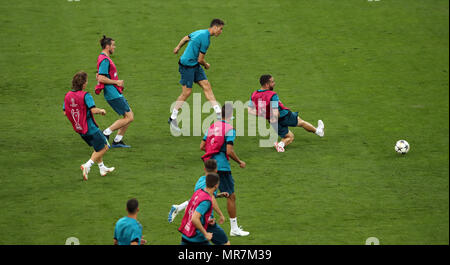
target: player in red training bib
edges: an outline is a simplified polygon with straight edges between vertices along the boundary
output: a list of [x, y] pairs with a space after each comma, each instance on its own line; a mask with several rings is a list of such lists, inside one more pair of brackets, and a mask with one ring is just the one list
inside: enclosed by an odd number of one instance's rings
[[123, 94], [124, 85], [124, 81], [119, 79], [116, 66], [110, 57], [114, 52], [116, 47], [114, 39], [104, 36], [100, 41], [102, 51], [97, 59], [97, 67], [98, 73], [97, 77], [98, 83], [95, 89], [96, 94], [100, 94], [101, 91], [103, 91], [105, 99], [117, 114], [124, 117], [117, 120], [110, 126], [103, 131], [103, 133], [108, 140], [112, 132], [118, 130], [118, 132], [111, 145], [111, 148], [115, 148], [120, 147], [127, 148], [131, 147], [123, 142], [123, 137], [130, 124], [134, 119], [134, 115], [128, 103]]
[[109, 168], [104, 165], [103, 160], [103, 156], [109, 148], [107, 140], [98, 127], [94, 119], [93, 114], [97, 114], [106, 115], [106, 110], [95, 107], [95, 103], [91, 95], [85, 91], [88, 82], [87, 77], [87, 73], [83, 72], [79, 72], [73, 77], [72, 84], [72, 89], [65, 95], [63, 107], [64, 114], [70, 121], [75, 132], [79, 133], [82, 139], [90, 146], [94, 147], [94, 151], [91, 156], [91, 157], [85, 164], [81, 165], [84, 180], [88, 180], [88, 175], [92, 165], [97, 162], [101, 176], [104, 176], [110, 172], [114, 171], [114, 167]]
[[317, 128], [302, 119], [298, 116], [298, 112], [293, 112], [282, 104], [276, 92], [273, 91], [275, 84], [274, 78], [270, 75], [261, 75], [260, 80], [261, 88], [253, 92], [251, 96], [248, 108], [248, 112], [253, 115], [261, 116], [266, 118], [277, 132], [280, 137], [282, 138], [280, 142], [275, 142], [274, 146], [278, 152], [284, 152], [286, 146], [290, 144], [294, 139], [294, 134], [289, 129], [289, 127], [303, 127], [306, 131], [314, 133], [320, 137], [324, 137], [324, 125], [322, 120], [318, 120], [318, 124]]

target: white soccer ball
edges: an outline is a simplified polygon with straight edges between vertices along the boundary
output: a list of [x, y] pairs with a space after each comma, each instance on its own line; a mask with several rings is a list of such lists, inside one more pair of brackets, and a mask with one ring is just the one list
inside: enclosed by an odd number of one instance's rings
[[410, 147], [409, 143], [407, 141], [403, 140], [400, 140], [396, 142], [395, 147], [395, 151], [400, 154], [405, 154], [409, 151]]

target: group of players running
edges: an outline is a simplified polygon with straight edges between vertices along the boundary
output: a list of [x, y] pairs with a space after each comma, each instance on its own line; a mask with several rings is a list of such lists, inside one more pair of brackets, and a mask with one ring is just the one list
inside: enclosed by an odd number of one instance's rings
[[[231, 123], [233, 116], [233, 105], [227, 103], [221, 108], [214, 95], [203, 68], [210, 69], [210, 64], [205, 61], [205, 56], [210, 44], [210, 36], [218, 36], [223, 32], [224, 22], [219, 19], [212, 19], [209, 28], [195, 31], [183, 37], [173, 51], [176, 55], [184, 45], [188, 44], [178, 62], [181, 78], [182, 92], [178, 98], [168, 122], [171, 129], [180, 131], [177, 120], [179, 110], [192, 93], [193, 84], [197, 83], [203, 90], [205, 96], [211, 104], [217, 116], [217, 121], [212, 124], [201, 141], [200, 149], [206, 152], [203, 156], [205, 175], [198, 179], [192, 197], [183, 203], [172, 205], [167, 219], [171, 224], [178, 213], [185, 210], [184, 216], [178, 229], [182, 234], [181, 245], [202, 245], [211, 242], [221, 245], [230, 244], [227, 235], [219, 225], [224, 223], [225, 218], [215, 198], [223, 197], [227, 198], [227, 209], [230, 220], [230, 236], [248, 236], [249, 232], [243, 230], [237, 223], [235, 188], [229, 158], [238, 163], [241, 168], [246, 168], [246, 163], [238, 158], [233, 148], [236, 132]], [[94, 151], [88, 161], [81, 165], [83, 180], [87, 180], [92, 165], [97, 163], [102, 176], [114, 171], [114, 167], [106, 167], [103, 162], [103, 156], [109, 148], [130, 148], [122, 139], [134, 116], [129, 104], [123, 95], [124, 81], [118, 78], [117, 69], [110, 57], [116, 48], [114, 39], [104, 36], [100, 41], [102, 50], [97, 60], [97, 68], [95, 93], [99, 94], [103, 91], [105, 99], [115, 112], [123, 117], [117, 120], [102, 132], [97, 125], [93, 115], [97, 114], [106, 115], [106, 110], [96, 107], [93, 98], [86, 90], [87, 82], [87, 72], [77, 72], [72, 80], [72, 88], [64, 98], [63, 111], [75, 130], [88, 145], [93, 147]], [[285, 152], [285, 147], [294, 141], [294, 135], [288, 127], [303, 127], [306, 131], [314, 133], [320, 137], [324, 137], [324, 123], [319, 119], [317, 128], [301, 119], [297, 112], [293, 112], [282, 104], [276, 92], [274, 92], [275, 82], [271, 75], [261, 75], [260, 80], [261, 88], [251, 94], [248, 109], [249, 114], [265, 117], [281, 137], [281, 141], [273, 143], [277, 152]], [[143, 244], [147, 242], [142, 238], [142, 227], [137, 220], [138, 204], [137, 199], [130, 199], [127, 203], [128, 215], [120, 219], [116, 224], [114, 235], [114, 244]], [[111, 145], [109, 143], [109, 138], [113, 131], [118, 131]], [[213, 210], [219, 215], [218, 221], [214, 218]]]

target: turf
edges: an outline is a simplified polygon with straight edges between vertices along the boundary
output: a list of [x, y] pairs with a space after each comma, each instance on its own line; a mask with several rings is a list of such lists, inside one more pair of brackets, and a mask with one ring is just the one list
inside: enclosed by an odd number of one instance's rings
[[[449, 2], [443, 0], [425, 1], [383, 0], [376, 2], [358, 0], [208, 1], [78, 1], [2, 1], [0, 12], [0, 109], [2, 113], [0, 133], [0, 244], [63, 244], [68, 237], [77, 237], [81, 244], [111, 244], [115, 222], [125, 214], [125, 202], [135, 196], [140, 202], [139, 220], [143, 226], [144, 236], [152, 245], [179, 244], [181, 236], [177, 231], [181, 216], [172, 224], [167, 224], [167, 214], [172, 204], [182, 202], [190, 197], [196, 180], [202, 173], [200, 136], [173, 137], [166, 124], [171, 105], [180, 92], [177, 58], [171, 51], [183, 36], [197, 29], [206, 28], [213, 17], [222, 18], [227, 23], [220, 38], [213, 38], [206, 58], [212, 68], [206, 71], [218, 101], [247, 101], [261, 74], [270, 73], [275, 77], [277, 91], [283, 103], [315, 125], [318, 119], [325, 121], [326, 135], [320, 138], [299, 128], [292, 129], [297, 138], [285, 153], [276, 153], [273, 148], [258, 148], [260, 137], [238, 136], [235, 145], [236, 153], [248, 164], [245, 170], [232, 163], [237, 195], [238, 223], [252, 234], [244, 238], [231, 238], [231, 244], [364, 244], [367, 237], [377, 237], [381, 244], [449, 244], [449, 27]], [[133, 148], [109, 151], [104, 158], [106, 165], [117, 167], [113, 174], [101, 177], [94, 166], [88, 182], [82, 182], [79, 166], [88, 159], [92, 151], [72, 129], [62, 112], [62, 102], [75, 71], [86, 70], [90, 76], [88, 90], [93, 95], [99, 40], [103, 34], [113, 37], [118, 45], [113, 59], [126, 86], [125, 95], [136, 116], [124, 139]], [[102, 97], [95, 95], [96, 106], [107, 109], [107, 116], [95, 118], [101, 128], [106, 128], [118, 117]], [[394, 152], [394, 143], [405, 138], [411, 145], [410, 153], [401, 157]], [[219, 200], [222, 210], [226, 212], [225, 200]], [[228, 221], [222, 226], [229, 232]], [[197, 85], [193, 92], [202, 92]]]

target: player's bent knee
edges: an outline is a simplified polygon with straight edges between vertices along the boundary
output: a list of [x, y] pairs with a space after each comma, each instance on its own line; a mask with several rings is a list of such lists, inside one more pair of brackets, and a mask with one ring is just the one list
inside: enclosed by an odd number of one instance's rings
[[188, 87], [184, 88], [183, 87], [182, 95], [186, 100], [192, 93], [192, 88], [186, 88]]
[[192, 95], [192, 90], [184, 92], [183, 91], [183, 96], [185, 100], [190, 97], [191, 93]]
[[103, 148], [101, 150], [97, 151], [96, 152], [94, 148], [94, 154], [99, 155], [104, 155], [101, 153], [105, 153], [109, 148], [109, 147], [106, 143]]
[[286, 134], [285, 139], [292, 139], [292, 141], [295, 137], [295, 135], [290, 131]]
[[132, 111], [128, 111], [130, 112], [126, 112], [124, 115], [124, 118], [128, 120], [129, 123], [133, 121], [134, 121], [134, 115]]
[[199, 84], [205, 92], [209, 91], [208, 92], [212, 90], [211, 87], [211, 85], [208, 80], [203, 80], [199, 82]]

